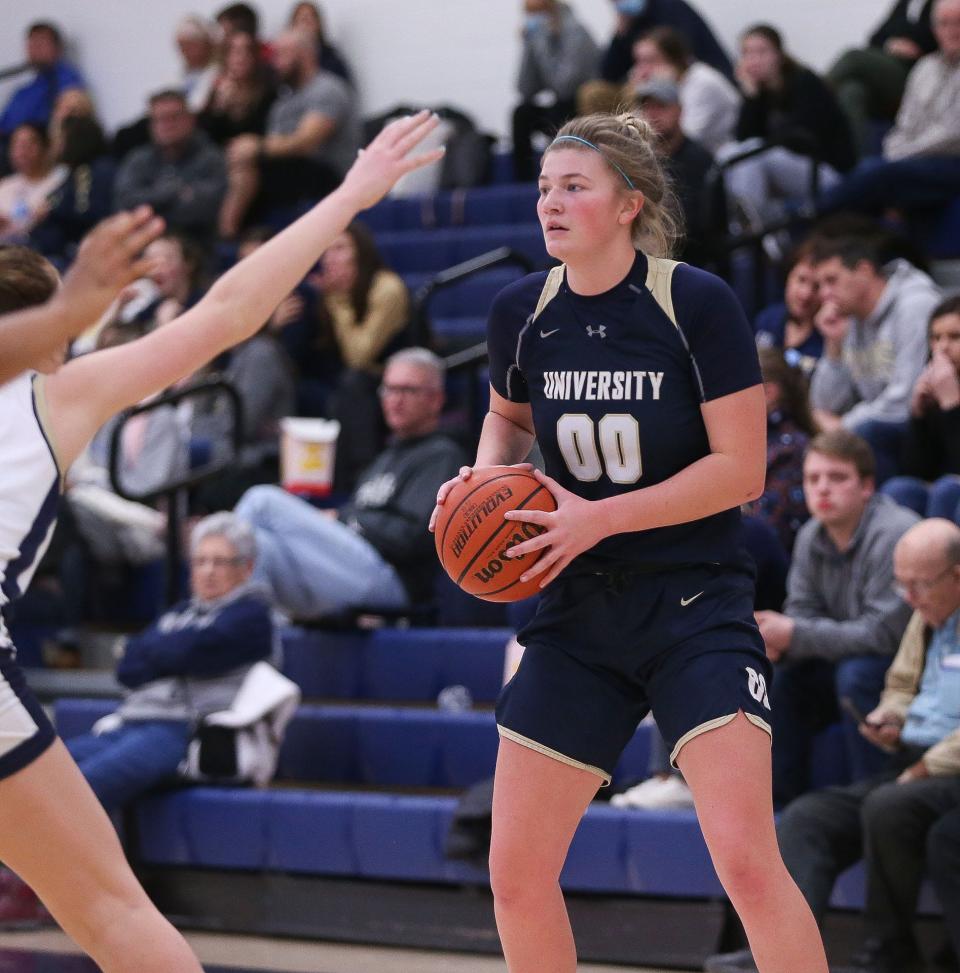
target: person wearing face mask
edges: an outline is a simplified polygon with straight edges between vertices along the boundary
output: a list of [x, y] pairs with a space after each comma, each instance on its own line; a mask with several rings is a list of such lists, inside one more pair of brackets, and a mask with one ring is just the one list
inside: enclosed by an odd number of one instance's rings
[[598, 65], [599, 51], [592, 37], [567, 4], [556, 0], [523, 0], [524, 18], [522, 32], [523, 47], [516, 86], [522, 100], [513, 113], [513, 151], [515, 176], [520, 180], [533, 180], [536, 175], [531, 138], [536, 133], [553, 133], [574, 113], [576, 89], [595, 75]]
[[581, 87], [578, 93], [578, 110], [580, 114], [615, 111], [622, 98], [621, 89], [627, 78], [633, 64], [633, 45], [643, 35], [660, 26], [671, 27], [686, 40], [695, 59], [711, 66], [732, 81], [734, 77], [731, 61], [707, 22], [686, 0], [613, 0], [617, 16], [615, 32], [602, 56], [598, 80], [592, 81]]

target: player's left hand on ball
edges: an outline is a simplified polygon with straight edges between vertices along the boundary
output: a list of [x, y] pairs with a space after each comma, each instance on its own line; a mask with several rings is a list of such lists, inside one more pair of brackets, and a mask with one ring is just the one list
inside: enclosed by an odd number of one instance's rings
[[541, 589], [551, 583], [576, 556], [591, 548], [610, 532], [606, 527], [604, 518], [597, 516], [597, 505], [570, 492], [540, 470], [533, 470], [534, 475], [550, 492], [557, 503], [557, 510], [552, 512], [520, 509], [505, 512], [505, 519], [533, 524], [545, 528], [544, 533], [509, 548], [506, 553], [512, 557], [543, 551], [536, 563], [519, 578], [523, 583], [542, 574]]

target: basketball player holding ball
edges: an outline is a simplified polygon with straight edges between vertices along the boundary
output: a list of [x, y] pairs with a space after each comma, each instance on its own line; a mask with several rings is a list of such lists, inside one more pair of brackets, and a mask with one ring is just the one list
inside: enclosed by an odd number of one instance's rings
[[[742, 920], [760, 973], [828, 973], [816, 922], [781, 861], [773, 821], [767, 659], [753, 616], [753, 571], [740, 543], [739, 505], [761, 494], [765, 470], [765, 407], [756, 351], [743, 311], [727, 285], [709, 273], [665, 259], [675, 235], [670, 192], [654, 150], [655, 134], [638, 115], [596, 115], [573, 120], [562, 128], [543, 157], [538, 212], [548, 252], [563, 265], [510, 284], [494, 300], [488, 328], [491, 398], [473, 469], [518, 464], [537, 439], [549, 474], [535, 473], [557, 502], [556, 512], [516, 510], [503, 515], [545, 531], [510, 548], [512, 556], [538, 555], [520, 581], [538, 578], [543, 589], [538, 613], [517, 637], [526, 646], [522, 663], [496, 704], [500, 743], [495, 779], [490, 870], [498, 928], [510, 973], [573, 973], [576, 951], [558, 880], [570, 843], [582, 815], [645, 714], [651, 709], [694, 796], [699, 820], [718, 875]], [[467, 468], [440, 489], [435, 520], [450, 490], [473, 473]]]

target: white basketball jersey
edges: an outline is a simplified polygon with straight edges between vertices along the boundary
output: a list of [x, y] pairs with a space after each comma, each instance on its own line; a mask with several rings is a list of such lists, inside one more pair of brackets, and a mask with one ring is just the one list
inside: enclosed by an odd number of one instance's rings
[[[0, 386], [0, 613], [4, 605], [18, 597], [25, 591], [48, 544], [54, 528], [60, 491], [60, 474], [41, 419], [45, 412], [40, 386], [34, 373], [26, 373]], [[11, 643], [0, 614], [0, 648], [9, 648]]]

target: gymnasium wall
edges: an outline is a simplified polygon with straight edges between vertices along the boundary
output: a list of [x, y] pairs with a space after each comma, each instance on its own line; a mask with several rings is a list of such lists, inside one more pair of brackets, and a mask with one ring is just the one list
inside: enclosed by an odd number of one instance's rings
[[[364, 114], [372, 114], [399, 102], [456, 105], [468, 110], [487, 130], [502, 135], [507, 131], [514, 94], [514, 79], [519, 49], [520, 0], [322, 0], [330, 34], [355, 67]], [[112, 128], [143, 113], [145, 95], [176, 78], [177, 62], [171, 35], [179, 17], [189, 12], [211, 13], [223, 6], [226, 0], [41, 0], [34, 2], [0, 0], [4, 26], [0, 36], [0, 68], [22, 61], [24, 27], [33, 20], [46, 17], [60, 24], [68, 39], [72, 56], [88, 77], [105, 123]], [[843, 48], [864, 38], [890, 5], [890, 0], [766, 0], [761, 17], [781, 28], [796, 56], [823, 70]], [[732, 53], [739, 31], [758, 18], [758, 6], [748, 0], [694, 0], [697, 6]], [[609, 35], [614, 18], [611, 0], [571, 0], [599, 42]], [[264, 32], [268, 37], [282, 26], [292, 4], [287, 0], [258, 0]], [[0, 101], [5, 100], [10, 83], [0, 85]]]

